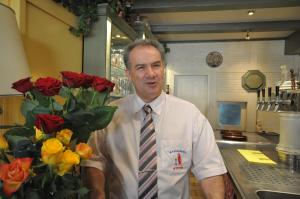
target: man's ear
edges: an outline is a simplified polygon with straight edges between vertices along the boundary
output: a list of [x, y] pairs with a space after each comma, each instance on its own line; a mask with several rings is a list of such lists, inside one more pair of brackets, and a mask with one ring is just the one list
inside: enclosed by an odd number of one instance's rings
[[131, 79], [130, 70], [126, 68], [125, 71], [125, 73], [129, 81], [131, 81]]

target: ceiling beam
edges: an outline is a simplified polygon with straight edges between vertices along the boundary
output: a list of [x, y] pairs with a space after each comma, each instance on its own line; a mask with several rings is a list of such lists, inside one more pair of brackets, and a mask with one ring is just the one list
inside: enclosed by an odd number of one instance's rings
[[222, 23], [200, 24], [175, 24], [163, 25], [161, 24], [151, 25], [151, 30], [153, 34], [157, 34], [180, 33], [209, 33], [232, 32], [242, 32], [249, 31], [253, 32], [274, 31], [289, 31], [300, 30], [300, 19], [295, 21], [277, 21], [255, 22], [232, 23]]
[[183, 0], [179, 1], [171, 0], [135, 0], [133, 4], [133, 11], [139, 13], [160, 12], [164, 12], [197, 11], [223, 10], [247, 9], [260, 8], [290, 7], [300, 6], [300, 0], [200, 0]]

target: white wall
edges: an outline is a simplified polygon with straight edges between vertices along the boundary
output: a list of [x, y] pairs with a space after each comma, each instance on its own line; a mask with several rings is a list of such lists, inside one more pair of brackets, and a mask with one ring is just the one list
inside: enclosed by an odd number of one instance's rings
[[[254, 132], [256, 123], [256, 93], [250, 93], [244, 90], [241, 85], [241, 76], [249, 70], [259, 70], [265, 74], [266, 78], [266, 86], [275, 86], [275, 82], [280, 80], [280, 66], [285, 64], [290, 68], [295, 68], [297, 70], [300, 64], [300, 56], [296, 55], [288, 56], [284, 55], [284, 40], [277, 40], [275, 41], [255, 41], [233, 42], [221, 42], [177, 43], [169, 43], [170, 53], [166, 54], [168, 63], [166, 73], [166, 84], [170, 84], [170, 93], [174, 92], [174, 75], [208, 75], [209, 80], [209, 99], [208, 110], [210, 110], [207, 116], [213, 127], [215, 127], [216, 109], [216, 101], [242, 101], [247, 102], [247, 113], [246, 130], [250, 132]], [[212, 51], [219, 51], [223, 56], [223, 62], [218, 68], [211, 68], [206, 63], [206, 55]]]

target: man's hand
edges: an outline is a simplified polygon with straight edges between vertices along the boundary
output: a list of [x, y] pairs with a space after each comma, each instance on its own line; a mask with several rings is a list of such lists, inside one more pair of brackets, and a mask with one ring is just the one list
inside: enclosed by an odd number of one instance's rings
[[223, 175], [218, 175], [220, 176], [215, 176], [206, 178], [200, 181], [201, 185], [201, 186], [205, 195], [206, 199], [224, 199], [225, 195], [225, 190], [224, 179]]
[[105, 173], [100, 170], [96, 168], [90, 167], [82, 167], [82, 179], [85, 186], [87, 186], [88, 189], [90, 189], [89, 197], [87, 198], [92, 199], [105, 199]]

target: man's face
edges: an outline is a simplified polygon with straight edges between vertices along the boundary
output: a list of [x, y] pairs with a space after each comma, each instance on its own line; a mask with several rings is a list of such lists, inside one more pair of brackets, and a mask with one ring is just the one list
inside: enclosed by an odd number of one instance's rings
[[130, 68], [126, 72], [127, 77], [133, 82], [137, 95], [146, 102], [150, 102], [160, 95], [163, 87], [164, 71], [164, 67], [162, 59], [158, 50], [152, 46], [137, 46], [130, 52], [129, 57]]

